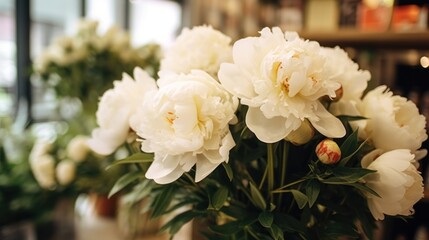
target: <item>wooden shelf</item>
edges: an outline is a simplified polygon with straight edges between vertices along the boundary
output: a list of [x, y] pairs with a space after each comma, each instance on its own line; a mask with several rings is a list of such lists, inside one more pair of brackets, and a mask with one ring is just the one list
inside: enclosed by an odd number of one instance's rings
[[429, 31], [413, 32], [393, 32], [389, 31], [385, 32], [363, 32], [352, 30], [340, 30], [342, 31], [320, 32], [301, 32], [300, 36], [305, 39], [318, 41], [323, 46], [332, 47], [337, 45], [343, 47], [369, 48], [386, 49], [408, 49], [412, 48], [417, 49], [429, 49]]

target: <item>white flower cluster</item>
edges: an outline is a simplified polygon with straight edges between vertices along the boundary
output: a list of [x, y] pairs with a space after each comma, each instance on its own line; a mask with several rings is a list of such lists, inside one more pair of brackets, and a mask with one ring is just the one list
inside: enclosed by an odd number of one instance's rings
[[63, 159], [57, 159], [52, 153], [54, 146], [49, 142], [43, 139], [38, 139], [34, 145], [29, 157], [30, 165], [35, 178], [41, 187], [48, 189], [52, 189], [56, 187], [57, 183], [63, 186], [69, 185], [76, 178], [76, 169], [78, 164], [85, 160], [90, 150], [90, 149], [87, 143], [88, 137], [84, 136], [75, 136], [69, 143], [66, 150], [66, 157]]
[[[163, 62], [160, 77], [156, 82], [140, 69], [136, 68], [134, 75], [135, 81], [130, 80], [128, 76], [124, 75], [123, 79], [115, 83], [115, 87], [104, 94], [101, 99], [97, 113], [98, 128], [94, 130], [90, 144], [95, 152], [102, 154], [109, 154], [116, 150], [119, 145], [124, 143], [131, 129], [142, 139], [142, 151], [154, 153], [154, 161], [147, 172], [146, 177], [154, 180], [158, 183], [172, 183], [196, 164], [196, 181], [200, 181], [208, 175], [222, 162], [228, 162], [229, 152], [235, 145], [227, 124], [234, 122], [238, 100], [230, 95], [213, 76], [217, 73], [221, 61], [227, 60], [231, 53], [231, 48], [228, 37], [210, 27], [205, 26], [183, 31], [177, 42], [167, 53]], [[193, 51], [188, 51], [190, 46], [188, 42], [192, 43]], [[212, 45], [215, 49], [207, 48]]]
[[53, 63], [62, 66], [66, 66], [84, 59], [91, 55], [91, 51], [95, 51], [100, 52], [107, 49], [114, 52], [117, 52], [121, 59], [128, 62], [133, 55], [134, 50], [131, 46], [130, 41], [130, 37], [128, 33], [120, 30], [117, 26], [113, 26], [106, 31], [102, 36], [97, 33], [98, 22], [91, 20], [81, 20], [78, 26], [78, 30], [75, 36], [62, 36], [56, 39], [53, 44], [48, 47], [35, 61], [34, 66], [37, 73], [45, 73], [49, 64]]
[[[261, 142], [270, 143], [285, 140], [302, 144], [311, 139], [300, 134], [314, 134], [314, 129], [328, 138], [342, 138], [347, 132], [337, 115], [363, 116], [367, 119], [358, 121], [352, 126], [359, 127], [360, 140], [366, 140], [376, 149], [362, 160], [362, 167], [378, 171], [365, 179], [369, 186], [382, 197], [367, 196], [369, 207], [375, 219], [383, 219], [385, 215], [408, 215], [412, 213], [412, 207], [423, 195], [422, 179], [413, 163], [424, 156], [427, 152], [420, 150], [423, 141], [427, 139], [424, 118], [413, 103], [388, 91], [383, 85], [363, 96], [370, 78], [369, 72], [361, 70], [341, 48], [323, 48], [316, 42], [301, 39], [295, 32], [283, 32], [278, 28], [262, 28], [259, 37], [249, 37], [238, 40], [231, 49], [228, 37], [210, 27], [203, 26], [184, 30], [162, 61], [160, 77], [156, 82], [137, 68], [134, 81], [127, 75], [101, 98], [97, 118], [100, 128], [94, 130], [91, 144], [94, 150], [102, 154], [110, 153], [123, 143], [132, 129], [142, 140], [141, 150], [154, 154], [154, 160], [145, 176], [162, 184], [173, 182], [196, 165], [195, 181], [199, 181], [206, 177], [221, 163], [229, 161], [229, 151], [236, 145], [229, 130], [229, 124], [234, 124], [238, 100], [249, 107], [245, 117], [245, 124]], [[326, 101], [332, 101], [328, 109]]]

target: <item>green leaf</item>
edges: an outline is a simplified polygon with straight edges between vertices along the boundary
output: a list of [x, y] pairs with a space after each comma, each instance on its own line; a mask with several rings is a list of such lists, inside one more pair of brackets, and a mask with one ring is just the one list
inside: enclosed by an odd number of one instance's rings
[[270, 228], [273, 222], [274, 218], [273, 214], [270, 212], [264, 211], [259, 214], [258, 219], [261, 225], [266, 228]]
[[143, 153], [136, 153], [124, 159], [114, 161], [113, 163], [106, 167], [108, 168], [105, 169], [108, 169], [114, 166], [122, 164], [126, 164], [145, 163], [151, 163], [153, 160], [153, 154]]
[[217, 210], [218, 210], [223, 207], [224, 204], [228, 197], [229, 192], [227, 188], [225, 187], [220, 187], [214, 194], [211, 200], [212, 200], [211, 204], [214, 209]]
[[340, 148], [342, 157], [346, 157], [350, 155], [357, 149], [358, 145], [358, 130], [355, 130], [352, 134], [351, 133], [343, 143]]
[[234, 180], [233, 179], [233, 173], [232, 169], [230, 165], [224, 162], [222, 162], [222, 166], [223, 166], [230, 181]]
[[280, 227], [276, 226], [278, 225], [273, 224], [270, 229], [270, 232], [273, 238], [273, 239], [278, 240], [284, 240], [283, 232]]
[[251, 199], [253, 204], [257, 207], [263, 210], [265, 210], [267, 206], [266, 203], [266, 202], [259, 190], [256, 186], [254, 186], [252, 182], [249, 183], [250, 187]]
[[344, 115], [340, 115], [336, 117], [340, 119], [348, 122], [352, 121], [356, 121], [368, 119], [366, 117], [360, 116], [356, 116]]
[[212, 225], [211, 224], [210, 229], [222, 235], [231, 235], [236, 233], [242, 230], [246, 227], [252, 224], [257, 221], [257, 219], [249, 216], [244, 217], [246, 218], [235, 220], [236, 221], [231, 221], [225, 224], [221, 225]]
[[320, 230], [321, 239], [338, 239], [342, 237], [349, 237], [353, 239], [355, 239], [360, 236], [359, 235], [357, 230], [354, 224], [349, 222], [343, 221], [334, 221], [328, 223], [325, 228], [321, 229]]
[[151, 216], [152, 218], [156, 218], [164, 214], [169, 206], [177, 190], [177, 187], [173, 185], [169, 185], [165, 186], [161, 186], [161, 192], [157, 195], [155, 197], [151, 205], [152, 212]]
[[381, 198], [381, 196], [376, 192], [375, 191], [364, 184], [362, 183], [354, 183], [350, 184], [347, 184], [358, 189], [362, 191], [365, 191], [370, 193], [376, 196]]
[[166, 215], [168, 213], [170, 213], [180, 208], [185, 206], [194, 204], [199, 203], [199, 200], [198, 200], [194, 198], [183, 198], [177, 202], [175, 202], [175, 204], [170, 207], [169, 207], [167, 211], [165, 211]]
[[363, 141], [365, 142], [362, 142], [356, 150], [348, 155], [347, 157], [342, 158], [339, 164], [341, 166], [345, 166], [352, 157], [361, 150], [363, 146], [365, 146], [367, 140]]
[[303, 209], [309, 200], [308, 200], [307, 196], [300, 191], [291, 189], [290, 192], [292, 193], [295, 200], [299, 208], [299, 209]]
[[196, 217], [202, 214], [191, 210], [189, 210], [178, 215], [173, 218], [163, 226], [160, 230], [160, 231], [164, 231], [168, 229], [169, 229], [169, 233], [172, 235], [176, 234], [181, 228], [182, 226]]
[[346, 182], [356, 182], [360, 180], [367, 175], [376, 172], [376, 171], [368, 169], [362, 168], [351, 168], [338, 166], [332, 170], [333, 175], [338, 178], [342, 178], [343, 179], [348, 181]]
[[274, 223], [283, 231], [289, 232], [292, 233], [297, 233], [305, 239], [309, 239], [307, 229], [305, 225], [295, 218], [287, 214], [277, 213], [279, 214], [275, 214]]
[[135, 203], [137, 202], [148, 196], [151, 192], [154, 185], [152, 181], [147, 179], [144, 179], [144, 180], [140, 182], [134, 187], [130, 193], [126, 194], [126, 198], [133, 200], [131, 201]]
[[318, 181], [316, 180], [310, 180], [307, 185], [306, 188], [306, 195], [308, 199], [309, 207], [312, 207], [313, 205], [316, 201], [319, 195], [320, 191], [320, 185]]
[[110, 191], [108, 196], [109, 198], [115, 194], [123, 189], [131, 183], [141, 177], [142, 177], [142, 173], [140, 172], [131, 172], [124, 175], [120, 178], [119, 178]]

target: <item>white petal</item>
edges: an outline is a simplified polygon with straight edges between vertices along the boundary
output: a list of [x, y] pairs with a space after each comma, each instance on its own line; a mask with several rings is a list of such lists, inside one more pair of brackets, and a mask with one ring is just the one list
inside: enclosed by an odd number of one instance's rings
[[114, 152], [125, 140], [127, 136], [126, 131], [118, 131], [118, 129], [106, 129], [98, 128], [93, 130], [91, 139], [89, 139], [87, 143], [90, 148], [95, 152], [101, 155], [108, 155]]
[[306, 77], [304, 73], [305, 72], [294, 72], [291, 76], [290, 80], [288, 81], [289, 85], [289, 91], [288, 96], [290, 97], [294, 97], [297, 93], [301, 91], [301, 89], [305, 86], [306, 82]]
[[147, 90], [156, 90], [157, 88], [157, 86], [155, 80], [145, 71], [139, 67], [135, 67], [137, 68], [134, 68], [134, 76], [136, 80], [137, 81], [141, 81], [144, 83]]
[[218, 74], [219, 80], [225, 89], [234, 95], [240, 98], [253, 98], [256, 94], [254, 88], [251, 81], [252, 76], [248, 75], [248, 73], [240, 70], [240, 68], [235, 65], [227, 63], [223, 63], [220, 69]]
[[155, 182], [159, 184], [167, 184], [173, 182], [179, 178], [185, 171], [181, 168], [179, 166], [167, 175], [163, 177], [155, 178], [154, 179]]
[[279, 141], [285, 137], [290, 133], [292, 129], [286, 129], [285, 123], [286, 119], [282, 117], [274, 117], [269, 119], [265, 117], [261, 111], [257, 108], [249, 107], [246, 117], [246, 123], [250, 130], [255, 133], [258, 139], [266, 143], [273, 143]]
[[363, 168], [367, 168], [373, 161], [383, 153], [383, 150], [379, 149], [376, 149], [372, 151], [364, 156], [361, 161], [361, 165]]
[[309, 120], [315, 128], [317, 130], [322, 134], [327, 137], [334, 138], [338, 138], [343, 137], [346, 133], [346, 131], [341, 121], [333, 115], [326, 110], [322, 104], [318, 102], [315, 111], [315, 115], [320, 119], [309, 119]]
[[216, 167], [221, 163], [213, 163], [207, 159], [204, 155], [199, 155], [198, 158], [196, 165], [196, 170], [195, 181], [198, 182], [205, 178], [206, 177], [213, 171], [217, 168]]
[[155, 179], [164, 177], [173, 172], [179, 165], [179, 160], [177, 156], [168, 155], [168, 154], [164, 155], [164, 156], [160, 154], [155, 154], [155, 158], [154, 160], [145, 174], [146, 178], [151, 179]]
[[259, 70], [259, 63], [255, 60], [259, 59], [263, 59], [261, 55], [258, 51], [257, 46], [255, 43], [258, 39], [254, 37], [250, 37], [242, 39], [241, 39], [235, 42], [233, 46], [233, 57], [234, 63], [247, 70], [254, 73], [255, 71]]
[[175, 108], [177, 117], [174, 121], [174, 129], [180, 133], [185, 133], [185, 134], [190, 132], [194, 129], [197, 124], [198, 119], [197, 118], [197, 110], [195, 106], [195, 105], [188, 104], [186, 105], [177, 105]]

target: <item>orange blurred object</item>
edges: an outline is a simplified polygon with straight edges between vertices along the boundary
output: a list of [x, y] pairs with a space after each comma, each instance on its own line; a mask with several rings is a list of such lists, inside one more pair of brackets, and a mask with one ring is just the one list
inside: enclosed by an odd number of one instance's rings
[[419, 6], [415, 5], [404, 5], [402, 6], [398, 6], [394, 7], [392, 19], [392, 29], [397, 30], [410, 30], [418, 28], [418, 25], [421, 12], [421, 8]]

